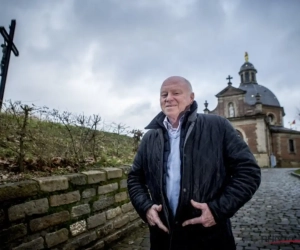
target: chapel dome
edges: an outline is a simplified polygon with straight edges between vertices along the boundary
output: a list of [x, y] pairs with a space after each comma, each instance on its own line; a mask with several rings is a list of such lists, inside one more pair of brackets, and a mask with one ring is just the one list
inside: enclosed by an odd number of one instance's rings
[[260, 100], [263, 105], [268, 105], [273, 106], [280, 107], [280, 104], [277, 98], [272, 91], [265, 87], [256, 83], [247, 83], [249, 84], [244, 84], [239, 86], [239, 90], [240, 89], [247, 91], [245, 95], [245, 101], [250, 105], [254, 105], [256, 102], [256, 98], [257, 92], [260, 96]]
[[280, 107], [280, 104], [277, 98], [273, 93], [272, 91], [265, 87], [257, 83], [257, 76], [256, 78], [257, 71], [254, 66], [253, 64], [248, 61], [249, 57], [247, 52], [245, 52], [245, 63], [241, 66], [239, 74], [241, 78], [241, 82], [239, 88], [245, 91], [246, 91], [245, 98], [246, 103], [250, 105], [254, 105], [256, 102], [256, 95], [259, 94], [260, 96], [260, 102], [265, 105]]

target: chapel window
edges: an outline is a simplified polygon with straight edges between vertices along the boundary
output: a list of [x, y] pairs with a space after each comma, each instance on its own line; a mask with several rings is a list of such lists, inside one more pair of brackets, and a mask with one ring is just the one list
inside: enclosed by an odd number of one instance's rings
[[255, 75], [253, 71], [251, 74], [251, 78], [252, 82], [255, 82]]
[[295, 153], [295, 144], [293, 139], [289, 139], [289, 152], [291, 153]]
[[250, 81], [249, 76], [249, 72], [245, 72], [245, 82], [249, 82]]
[[267, 118], [268, 118], [268, 122], [271, 124], [274, 124], [274, 119], [275, 121], [274, 116], [273, 114], [269, 114]]

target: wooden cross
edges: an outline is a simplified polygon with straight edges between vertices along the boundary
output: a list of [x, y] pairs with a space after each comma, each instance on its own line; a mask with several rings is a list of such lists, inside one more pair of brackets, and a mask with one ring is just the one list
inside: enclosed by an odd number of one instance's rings
[[16, 24], [16, 20], [12, 20], [11, 22], [9, 35], [6, 31], [5, 28], [1, 26], [0, 28], [0, 32], [4, 39], [4, 43], [1, 45], [3, 54], [0, 67], [1, 67], [1, 76], [0, 95], [0, 111], [1, 111], [3, 100], [7, 75], [9, 64], [11, 51], [13, 52], [15, 56], [19, 56], [19, 54], [18, 50], [13, 42], [15, 28]]

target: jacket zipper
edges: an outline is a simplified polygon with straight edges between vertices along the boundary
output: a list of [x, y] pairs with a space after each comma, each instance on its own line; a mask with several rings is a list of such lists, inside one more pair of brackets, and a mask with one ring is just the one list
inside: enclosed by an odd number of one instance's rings
[[[169, 250], [171, 250], [171, 246], [173, 231], [170, 226], [169, 217], [169, 213], [167, 209], [166, 210], [166, 205], [163, 193], [163, 163], [164, 165], [163, 156], [163, 152], [162, 150], [161, 160], [162, 158], [161, 169], [160, 187], [160, 192], [163, 205], [163, 211], [165, 215], [170, 236], [170, 244]], [[162, 145], [162, 148], [164, 148], [164, 140], [162, 132], [162, 130], [159, 130], [159, 133]]]
[[[184, 151], [187, 140], [190, 135], [193, 128], [195, 124], [195, 122], [192, 122], [189, 127], [184, 141], [182, 156], [183, 156], [182, 159], [183, 163], [182, 164], [182, 169], [184, 169]], [[169, 250], [172, 250], [172, 242], [173, 234], [173, 230], [172, 230], [170, 238], [170, 245]], [[176, 225], [177, 212], [175, 215], [175, 227]], [[179, 211], [179, 209], [176, 210]], [[181, 186], [182, 188], [182, 183]], [[183, 173], [183, 170], [182, 171]], [[170, 230], [171, 232], [171, 229]]]
[[[161, 165], [162, 165], [161, 167], [161, 171], [160, 175], [161, 173], [160, 184], [160, 193], [163, 205], [163, 211], [165, 215], [169, 230], [171, 230], [169, 220], [169, 214], [166, 208], [166, 205], [163, 193], [163, 166], [164, 168], [163, 163], [163, 152], [162, 150], [161, 160], [162, 158]], [[164, 140], [162, 132], [163, 131], [159, 129], [159, 133], [162, 144], [162, 149], [164, 146]]]
[[[162, 179], [163, 181], [163, 155], [161, 157], [162, 161], [161, 174], [160, 182], [160, 186], [161, 190], [160, 190], [162, 202], [163, 203], [163, 210], [165, 214], [167, 223], [168, 225], [170, 237], [170, 241], [169, 250], [173, 249], [172, 248], [172, 245], [173, 231], [170, 226], [169, 218], [169, 214], [167, 210], [165, 209], [164, 209], [166, 206], [165, 202], [162, 188], [163, 186]], [[194, 122], [192, 123], [191, 123], [188, 129], [185, 139], [183, 148], [183, 152], [184, 152], [184, 148], [187, 140], [194, 126], [195, 122]], [[159, 130], [159, 133], [162, 144], [162, 149], [164, 146], [164, 140], [162, 132], [162, 130]], [[184, 156], [183, 158], [183, 168], [184, 166]], [[175, 220], [176, 218], [177, 217], [175, 213]], [[163, 154], [163, 152], [161, 153]]]

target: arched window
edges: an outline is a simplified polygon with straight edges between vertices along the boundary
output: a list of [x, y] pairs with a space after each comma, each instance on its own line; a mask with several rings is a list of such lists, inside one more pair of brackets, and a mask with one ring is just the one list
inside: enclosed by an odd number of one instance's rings
[[232, 102], [228, 104], [228, 111], [229, 117], [235, 117], [235, 112], [233, 103]]
[[275, 118], [273, 114], [268, 114], [267, 119], [268, 123], [272, 125], [275, 123]]

